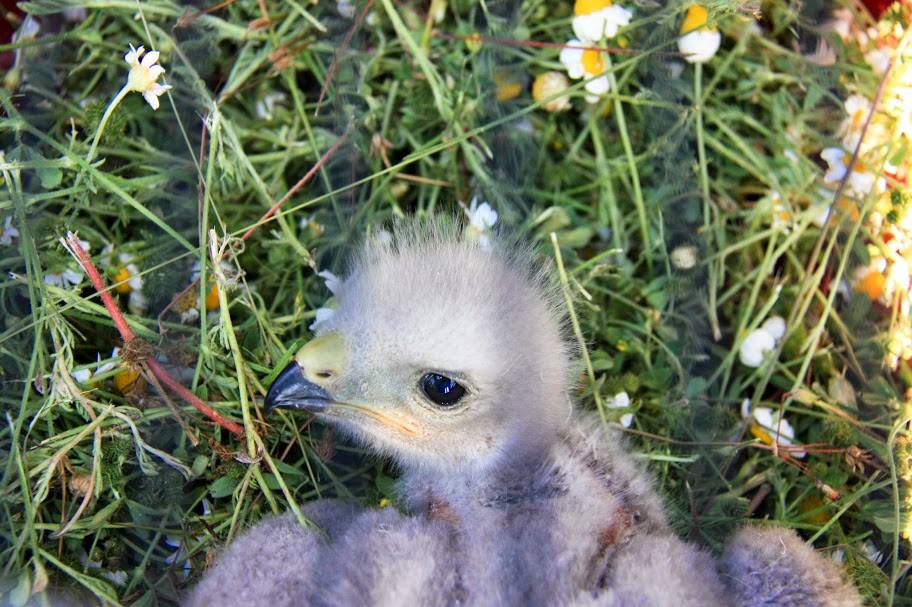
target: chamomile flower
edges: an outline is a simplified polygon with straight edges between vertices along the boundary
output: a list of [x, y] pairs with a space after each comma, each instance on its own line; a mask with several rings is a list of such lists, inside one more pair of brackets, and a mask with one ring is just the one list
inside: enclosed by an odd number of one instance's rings
[[761, 327], [749, 333], [742, 343], [739, 349], [739, 360], [746, 366], [755, 368], [760, 366], [763, 362], [765, 355], [776, 347], [776, 338], [766, 329]]
[[[566, 76], [560, 72], [550, 71], [541, 74], [535, 78], [532, 88], [532, 95], [534, 100], [539, 103], [543, 102], [541, 108], [549, 112], [561, 112], [570, 108], [571, 104], [569, 98], [565, 95], [557, 96], [568, 88], [569, 82]], [[551, 101], [543, 101], [549, 99]]]
[[[827, 163], [828, 169], [823, 178], [824, 183], [833, 186], [838, 184], [845, 176], [848, 169], [847, 166], [852, 156], [841, 148], [831, 147], [823, 150], [819, 156]], [[856, 161], [847, 183], [847, 193], [857, 196], [864, 196], [877, 186], [882, 186], [884, 180], [879, 178], [873, 173], [868, 171], [862, 163]]]
[[83, 384], [87, 383], [92, 376], [92, 371], [88, 368], [84, 368], [72, 371], [71, 371], [70, 375], [78, 384]]
[[890, 50], [875, 48], [866, 53], [864, 56], [865, 61], [872, 69], [877, 76], [882, 76], [886, 71], [891, 59], [891, 55]]
[[[629, 396], [625, 391], [622, 391], [606, 402], [606, 404], [609, 408], [629, 410], [631, 404]], [[629, 428], [632, 424], [634, 416], [633, 412], [626, 412], [621, 415], [619, 419], [620, 425], [625, 428]]]
[[605, 73], [606, 63], [603, 51], [592, 48], [581, 48], [586, 45], [578, 39], [571, 39], [560, 53], [560, 60], [566, 69], [570, 78], [575, 79], [588, 78], [585, 87], [587, 92], [586, 99], [588, 103], [596, 103], [600, 96], [610, 91], [610, 80]]
[[157, 50], [146, 53], [144, 47], [135, 48], [130, 44], [130, 50], [124, 55], [124, 59], [130, 67], [126, 88], [130, 91], [139, 92], [154, 111], [159, 108], [159, 97], [172, 87], [168, 85], [162, 85], [157, 82], [158, 78], [165, 73], [165, 69], [157, 64], [160, 54]]
[[20, 236], [18, 229], [13, 226], [11, 217], [7, 216], [4, 220], [2, 228], [0, 231], [0, 245], [9, 246], [13, 244]]
[[793, 221], [793, 217], [790, 206], [778, 191], [772, 191], [769, 197], [771, 224], [774, 229], [781, 230], [787, 233], [790, 231]]
[[489, 203], [485, 202], [479, 203], [478, 197], [473, 197], [469, 207], [465, 211], [469, 219], [468, 236], [477, 240], [483, 249], [490, 247], [490, 232], [493, 227], [498, 221], [498, 214]]
[[128, 295], [128, 309], [135, 314], [143, 314], [148, 308], [148, 301], [142, 291], [143, 281], [140, 270], [134, 262], [134, 256], [128, 253], [119, 253], [114, 262], [113, 257], [114, 245], [108, 244], [103, 248], [101, 260], [103, 264], [111, 268], [111, 280], [117, 293]]
[[[84, 273], [81, 267], [77, 266], [75, 268], [71, 267], [65, 267], [60, 273], [45, 273], [43, 277], [43, 282], [48, 285], [54, 286], [59, 288], [66, 289], [79, 285], [82, 281], [84, 277]], [[84, 240], [78, 240], [80, 247], [87, 253], [91, 250], [91, 246], [89, 242]]]
[[[207, 311], [212, 312], [218, 310], [220, 305], [219, 302], [218, 287], [212, 267], [207, 267], [207, 274], [210, 284], [210, 288], [207, 292], [205, 300], [205, 304]], [[222, 261], [219, 268], [221, 275], [225, 277], [224, 286], [227, 290], [232, 290], [238, 287], [239, 281], [239, 273], [237, 269], [226, 261]], [[191, 270], [191, 282], [195, 282], [199, 280], [201, 276], [201, 266], [198, 260], [193, 263]]]
[[609, 39], [615, 37], [619, 29], [629, 24], [632, 17], [632, 12], [610, 0], [576, 0], [574, 7], [574, 16], [572, 20], [572, 27], [576, 37], [588, 43], [596, 43], [604, 37]]
[[[789, 447], [794, 443], [795, 431], [787, 419], [781, 417], [779, 411], [766, 407], [760, 407], [752, 408], [750, 400], [746, 398], [742, 404], [741, 411], [742, 417], [750, 423], [750, 431], [752, 435], [767, 445], [777, 444], [781, 446]], [[800, 459], [805, 457], [806, 452], [798, 449], [788, 449], [787, 453], [792, 457]]]
[[681, 36], [678, 40], [678, 47], [687, 62], [694, 63], [703, 63], [709, 61], [719, 50], [721, 43], [721, 35], [716, 28], [711, 28], [707, 25], [708, 19], [708, 11], [702, 4], [693, 4], [688, 9], [680, 29]]
[[857, 145], [866, 119], [871, 109], [871, 103], [865, 96], [854, 94], [848, 97], [844, 103], [844, 106], [847, 116], [841, 124], [838, 133], [842, 138], [843, 146], [847, 149], [854, 149]]

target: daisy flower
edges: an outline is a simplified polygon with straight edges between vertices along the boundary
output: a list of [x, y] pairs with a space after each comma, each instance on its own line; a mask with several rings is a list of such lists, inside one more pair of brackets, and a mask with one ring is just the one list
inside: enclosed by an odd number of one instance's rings
[[71, 371], [70, 375], [78, 384], [83, 384], [87, 383], [92, 376], [92, 371], [88, 368], [84, 368], [72, 371]]
[[762, 326], [750, 332], [741, 344], [739, 351], [739, 359], [745, 366], [757, 368], [762, 364], [766, 354], [774, 349], [778, 341], [784, 337], [786, 330], [785, 320], [778, 316], [773, 316], [766, 320]]
[[865, 96], [854, 94], [848, 97], [844, 103], [844, 107], [847, 115], [839, 127], [838, 136], [842, 137], [843, 146], [847, 149], [854, 149], [858, 143], [864, 123], [871, 109], [871, 104]]
[[771, 224], [774, 229], [781, 230], [789, 233], [793, 218], [790, 207], [786, 201], [784, 201], [780, 193], [773, 190], [769, 198], [771, 217]]
[[12, 218], [8, 215], [4, 220], [2, 228], [0, 231], [0, 245], [8, 246], [13, 244], [15, 240], [18, 240], [20, 231], [11, 224]]
[[[837, 185], [845, 176], [848, 169], [847, 166], [852, 156], [841, 148], [831, 147], [823, 150], [819, 156], [827, 163], [828, 169], [823, 178], [824, 182], [829, 185]], [[867, 194], [877, 185], [882, 185], [883, 179], [878, 179], [876, 175], [867, 170], [862, 163], [856, 161], [847, 183], [847, 190], [850, 194], [861, 197]]]
[[884, 294], [887, 283], [887, 260], [883, 257], [877, 257], [867, 266], [858, 269], [854, 274], [850, 282], [853, 290], [866, 295], [873, 301], [879, 301]]
[[139, 92], [154, 111], [159, 108], [159, 97], [172, 87], [168, 85], [162, 85], [157, 82], [158, 78], [165, 73], [165, 69], [157, 64], [160, 54], [157, 50], [146, 53], [144, 47], [135, 48], [130, 44], [130, 50], [124, 55], [124, 59], [130, 67], [126, 89], [130, 91]]
[[[549, 112], [561, 112], [571, 108], [570, 99], [566, 96], [557, 96], [569, 87], [569, 82], [566, 76], [560, 72], [550, 71], [541, 74], [535, 78], [532, 88], [532, 93], [533, 99], [537, 102], [542, 103], [541, 108]], [[549, 99], [551, 101], [543, 101]]]
[[[78, 285], [82, 282], [84, 275], [82, 268], [77, 266], [75, 270], [67, 266], [62, 272], [56, 273], [45, 273], [42, 280], [45, 284], [65, 289]], [[78, 240], [82, 249], [87, 253], [91, 250], [91, 246], [89, 242], [84, 240]]]
[[[779, 411], [766, 407], [751, 408], [751, 400], [745, 399], [742, 404], [741, 411], [742, 417], [750, 423], [750, 431], [753, 436], [768, 445], [778, 444], [780, 446], [790, 447], [794, 443], [795, 431], [786, 418], [780, 416]], [[805, 457], [806, 451], [795, 449], [789, 449], [785, 451], [792, 457], [800, 459]]]
[[[609, 408], [629, 410], [630, 406], [630, 399], [628, 394], [623, 390], [605, 403]], [[632, 424], [634, 416], [633, 412], [626, 412], [621, 415], [619, 419], [620, 425], [625, 428], [629, 428]]]
[[721, 42], [721, 35], [716, 28], [707, 27], [708, 11], [704, 6], [699, 4], [693, 4], [688, 9], [680, 29], [681, 36], [678, 40], [678, 47], [687, 62], [694, 63], [703, 63], [708, 61], [718, 52]]
[[881, 76], [885, 73], [891, 59], [891, 55], [890, 50], [874, 48], [866, 53], [864, 56], [865, 61], [872, 69], [876, 75]]
[[615, 37], [619, 29], [629, 24], [632, 17], [632, 12], [619, 5], [615, 4], [610, 0], [576, 0], [574, 7], [574, 16], [572, 20], [572, 28], [576, 37], [588, 43], [596, 43], [604, 37], [609, 39]]
[[605, 73], [606, 63], [603, 52], [592, 48], [580, 48], [586, 44], [577, 39], [571, 39], [560, 52], [560, 60], [566, 69], [570, 78], [575, 79], [588, 78], [584, 88], [589, 93], [586, 97], [587, 102], [596, 103], [601, 95], [607, 93], [610, 89], [610, 80]]
[[469, 219], [469, 228], [468, 235], [473, 238], [476, 238], [483, 249], [490, 247], [490, 231], [498, 220], [498, 214], [488, 202], [479, 202], [477, 197], [473, 197], [469, 207], [465, 211]]
[[134, 262], [134, 256], [128, 253], [118, 253], [116, 262], [112, 261], [114, 246], [108, 243], [102, 251], [102, 264], [112, 267], [112, 280], [115, 292], [125, 295], [129, 294], [128, 307], [133, 314], [141, 314], [148, 309], [148, 302], [142, 290], [143, 286], [143, 281], [140, 270]]
[[[219, 302], [218, 289], [213, 275], [212, 268], [208, 268], [207, 274], [210, 282], [210, 288], [207, 292], [205, 300], [205, 304], [207, 311], [212, 312], [218, 310], [220, 305]], [[237, 272], [231, 264], [223, 261], [220, 265], [222, 273], [226, 276], [226, 288], [232, 289], [237, 286], [236, 276]], [[201, 267], [199, 261], [195, 261], [191, 269], [191, 282], [195, 282], [199, 280]]]

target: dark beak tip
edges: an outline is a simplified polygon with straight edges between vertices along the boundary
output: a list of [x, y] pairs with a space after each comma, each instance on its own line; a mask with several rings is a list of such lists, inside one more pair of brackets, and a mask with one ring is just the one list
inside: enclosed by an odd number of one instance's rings
[[264, 408], [267, 414], [278, 408], [304, 409], [312, 411], [318, 410], [329, 401], [330, 397], [326, 390], [307, 379], [303, 370], [296, 362], [291, 361], [276, 378], [268, 389], [264, 404]]

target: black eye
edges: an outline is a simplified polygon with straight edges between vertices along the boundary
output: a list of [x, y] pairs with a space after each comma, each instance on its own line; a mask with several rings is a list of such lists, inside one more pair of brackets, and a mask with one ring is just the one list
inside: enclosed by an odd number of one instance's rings
[[433, 402], [439, 406], [444, 407], [448, 407], [454, 405], [465, 395], [466, 391], [464, 387], [454, 380], [448, 377], [435, 373], [428, 373], [421, 378], [420, 385], [426, 396]]

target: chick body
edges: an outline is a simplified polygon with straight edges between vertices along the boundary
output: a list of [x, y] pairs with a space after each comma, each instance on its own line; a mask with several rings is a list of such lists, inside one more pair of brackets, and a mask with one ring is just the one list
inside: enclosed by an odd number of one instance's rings
[[417, 222], [400, 231], [396, 243], [369, 246], [337, 291], [338, 309], [271, 387], [266, 406], [306, 409], [396, 463], [403, 470], [399, 488], [403, 511], [364, 509], [334, 501], [311, 503], [304, 513], [326, 532], [299, 528], [289, 515], [261, 522], [232, 544], [189, 596], [187, 605], [458, 605], [753, 606], [780, 604], [848, 607], [861, 604], [855, 591], [843, 582], [835, 565], [815, 554], [791, 532], [775, 529], [775, 548], [767, 550], [768, 532], [754, 528], [741, 531], [720, 561], [673, 535], [648, 473], [631, 457], [621, 438], [591, 414], [573, 414], [573, 350], [562, 336], [560, 301], [526, 252], [464, 240], [457, 230]]

